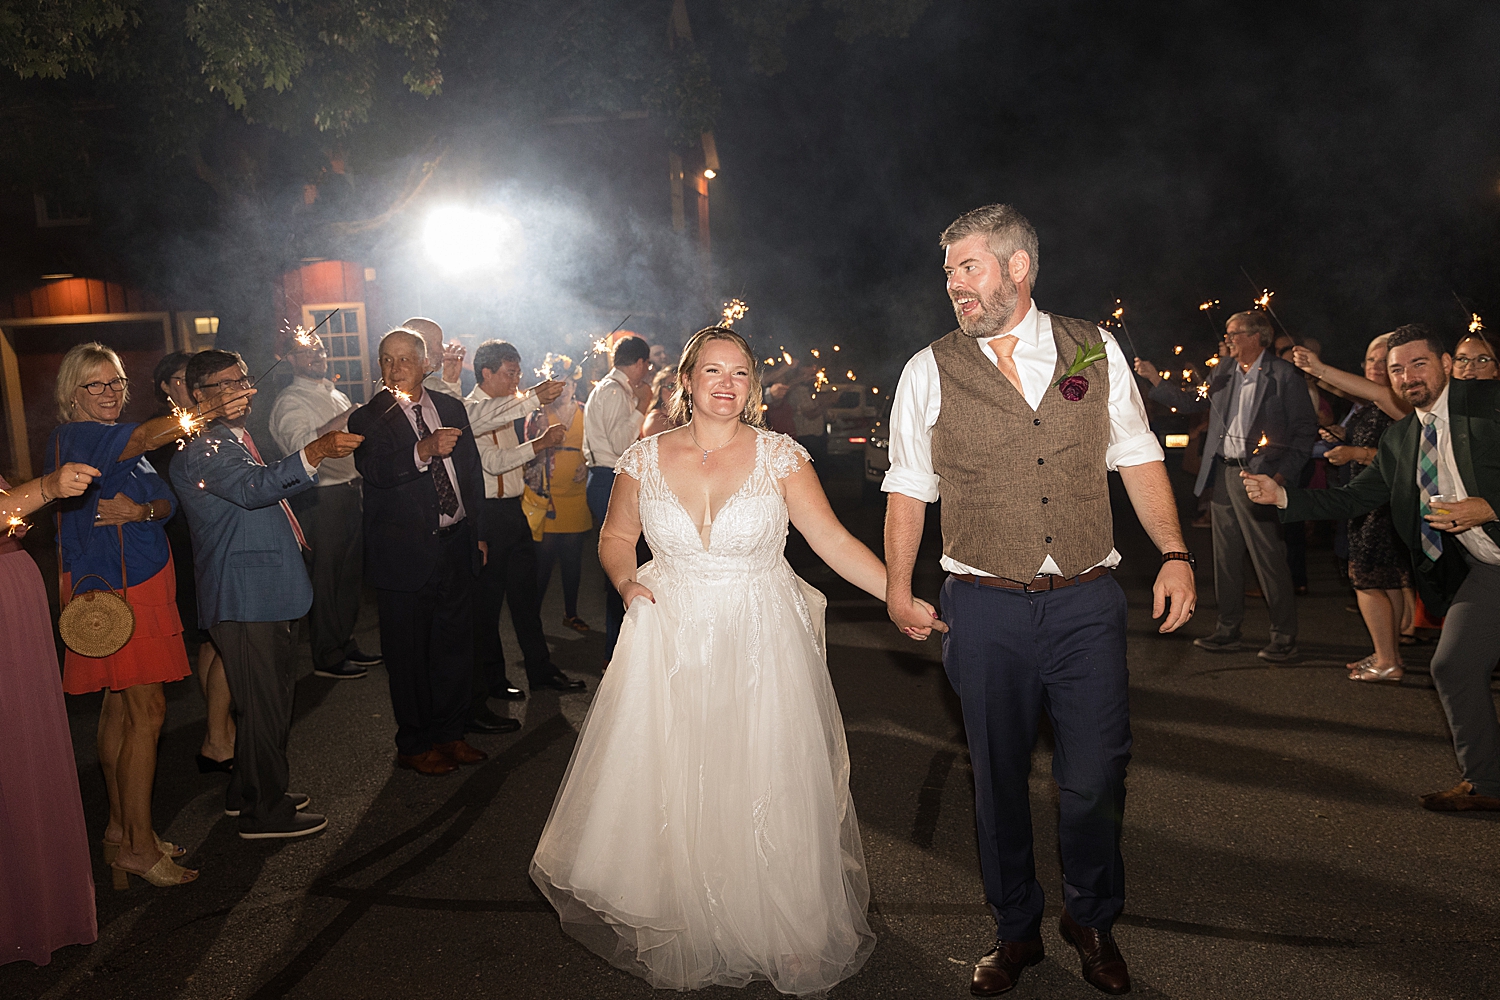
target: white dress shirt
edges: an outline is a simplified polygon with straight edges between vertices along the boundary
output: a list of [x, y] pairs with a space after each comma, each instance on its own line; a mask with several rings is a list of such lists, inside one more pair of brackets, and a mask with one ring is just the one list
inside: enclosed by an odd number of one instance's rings
[[[939, 499], [939, 476], [932, 467], [931, 434], [941, 409], [940, 376], [932, 350], [930, 346], [917, 353], [905, 366], [896, 391], [890, 419], [889, 456], [891, 465], [881, 488], [931, 504]], [[1130, 366], [1109, 331], [1099, 329], [1106, 351], [1110, 382], [1108, 404], [1110, 438], [1105, 461], [1108, 470], [1164, 460], [1164, 453], [1150, 428]], [[1058, 358], [1050, 317], [1032, 304], [1017, 327], [1008, 332], [1018, 337], [1013, 356], [1027, 404], [1035, 411], [1053, 382]], [[944, 555], [940, 565], [949, 573], [992, 576]], [[1060, 574], [1060, 569], [1049, 554], [1038, 569], [1038, 574]], [[1114, 567], [1121, 559], [1114, 549], [1098, 565]], [[979, 344], [985, 356], [994, 364], [997, 358], [986, 339]]]
[[[490, 499], [520, 497], [525, 490], [524, 465], [535, 457], [535, 446], [528, 442], [519, 442], [515, 434], [513, 421], [475, 436], [484, 474], [485, 498]], [[465, 400], [466, 406], [484, 404], [496, 399], [516, 397], [492, 397], [477, 385]]]
[[1249, 457], [1254, 446], [1247, 440], [1253, 432], [1253, 407], [1261, 375], [1261, 357], [1256, 358], [1248, 372], [1240, 369], [1238, 362], [1234, 362], [1236, 370], [1231, 373], [1232, 384], [1237, 394], [1234, 411], [1226, 428], [1220, 451], [1223, 457], [1242, 460]]
[[590, 467], [599, 466], [613, 469], [622, 453], [638, 438], [646, 416], [637, 408], [635, 396], [627, 376], [617, 368], [612, 368], [605, 379], [596, 384], [585, 405], [584, 439], [583, 450], [585, 463]]
[[[1440, 482], [1447, 494], [1462, 500], [1470, 496], [1458, 472], [1453, 452], [1448, 403], [1448, 386], [1445, 386], [1436, 402], [1426, 411], [1418, 410], [1418, 419], [1424, 422], [1428, 414], [1434, 415], [1437, 437]], [[1447, 535], [1461, 542], [1472, 557], [1485, 564], [1500, 566], [1500, 548], [1481, 527], [1476, 526], [1460, 533]], [[1418, 488], [1421, 492], [1420, 468], [1418, 474]]]
[[[444, 425], [429, 392], [424, 390], [420, 398], [409, 402], [397, 397], [397, 403], [402, 409], [419, 441], [424, 437], [417, 426], [416, 411], [420, 409], [429, 434]], [[460, 483], [451, 455], [441, 459], [458, 500], [458, 511], [452, 516], [439, 513], [439, 527], [447, 527], [462, 521], [466, 515]], [[420, 457], [419, 445], [414, 445], [413, 456], [415, 465], [419, 472], [427, 472], [431, 464]]]
[[[347, 429], [347, 414], [352, 410], [352, 402], [327, 379], [311, 379], [297, 374], [291, 384], [282, 390], [274, 403], [269, 420], [270, 433], [284, 454], [289, 454], [302, 448], [329, 431]], [[340, 458], [327, 458], [322, 463], [317, 486], [322, 487], [345, 484], [359, 478], [353, 455]]]

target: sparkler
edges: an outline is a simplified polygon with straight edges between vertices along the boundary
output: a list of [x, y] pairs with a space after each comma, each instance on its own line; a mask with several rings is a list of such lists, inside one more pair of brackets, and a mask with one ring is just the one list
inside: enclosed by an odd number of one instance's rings
[[1281, 328], [1282, 333], [1288, 333], [1286, 326], [1279, 318], [1271, 304], [1271, 300], [1275, 293], [1268, 289], [1256, 284], [1242, 265], [1239, 269], [1253, 289], [1260, 288], [1260, 295], [1253, 300], [1253, 305], [1267, 312], [1273, 320], [1275, 324]]
[[725, 327], [732, 327], [735, 322], [743, 318], [748, 312], [748, 306], [742, 299], [734, 298], [725, 303], [721, 315], [721, 325]]
[[1124, 334], [1133, 359], [1140, 356], [1133, 344], [1133, 339], [1129, 333], [1128, 326], [1123, 318], [1124, 310], [1122, 301], [1117, 297], [1115, 301], [1116, 307], [1111, 315], [1113, 324], [1117, 324]]
[[1261, 448], [1266, 447], [1269, 443], [1268, 436], [1263, 432], [1258, 441], [1257, 445], [1252, 454], [1258, 454]]
[[1476, 313], [1471, 313], [1471, 319], [1468, 327], [1469, 333], [1478, 333], [1484, 330], [1484, 326], [1481, 317]]
[[789, 366], [794, 365], [794, 360], [789, 352], [787, 352], [783, 347], [782, 354], [782, 358], [785, 364]]
[[846, 378], [851, 381], [856, 381], [856, 376], [853, 370], [848, 370], [846, 373]]
[[1203, 400], [1208, 398], [1210, 387], [1208, 381], [1200, 384], [1196, 387], [1197, 397], [1198, 400]]
[[[341, 312], [341, 308], [335, 308], [312, 328], [304, 331], [300, 325], [296, 327], [295, 342], [304, 347], [313, 346], [317, 330], [334, 317]], [[253, 381], [250, 388], [254, 388], [277, 367], [286, 359], [282, 356]], [[226, 400], [220, 405], [225, 405], [233, 400]]]
[[1210, 299], [1199, 304], [1198, 308], [1205, 316], [1216, 336], [1223, 336], [1219, 326], [1215, 313], [1216, 308], [1220, 304], [1220, 300], [1216, 299]]
[[1184, 349], [1182, 345], [1176, 345], [1174, 348], [1174, 355], [1181, 355]]
[[11, 537], [15, 535], [18, 530], [26, 526], [26, 522], [19, 516], [13, 515], [8, 518], [7, 522], [8, 526], [7, 537]]

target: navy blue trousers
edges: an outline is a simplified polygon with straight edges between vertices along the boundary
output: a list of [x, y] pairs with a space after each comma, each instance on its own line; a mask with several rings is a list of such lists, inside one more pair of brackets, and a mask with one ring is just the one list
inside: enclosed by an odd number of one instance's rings
[[943, 666], [961, 702], [974, 776], [979, 854], [985, 888], [1001, 940], [1024, 941], [1038, 937], [1045, 897], [1036, 877], [1028, 780], [1041, 710], [1048, 714], [1055, 736], [1052, 774], [1060, 789], [1060, 835], [1065, 907], [1080, 925], [1109, 931], [1124, 905], [1124, 869], [1120, 848], [1127, 767], [1131, 748], [1126, 657], [1126, 598], [1109, 575], [1089, 582], [1049, 592], [1029, 594], [947, 579], [942, 590], [942, 616], [951, 629], [943, 638]]
[[[596, 525], [602, 528], [607, 511], [615, 476], [613, 468], [598, 466], [590, 466], [586, 486], [586, 500]], [[605, 584], [606, 642], [606, 659], [612, 658], [625, 612], [622, 597], [606, 577]]]

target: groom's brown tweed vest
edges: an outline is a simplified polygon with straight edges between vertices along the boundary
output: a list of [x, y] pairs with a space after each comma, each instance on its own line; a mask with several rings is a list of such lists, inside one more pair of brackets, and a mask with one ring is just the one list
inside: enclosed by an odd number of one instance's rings
[[1101, 336], [1095, 323], [1054, 315], [1050, 316], [1058, 359], [1052, 380], [1035, 412], [982, 350], [978, 341], [956, 330], [931, 345], [940, 377], [941, 409], [932, 433], [932, 461], [939, 483], [944, 551], [949, 557], [993, 575], [1019, 581], [1031, 580], [1049, 553], [1065, 576], [1074, 576], [1101, 562], [1112, 550], [1112, 522], [1105, 459], [1110, 437], [1108, 361], [1099, 360], [1082, 372], [1090, 385], [1082, 400], [1068, 401], [1056, 386], [1082, 344], [1098, 344]]

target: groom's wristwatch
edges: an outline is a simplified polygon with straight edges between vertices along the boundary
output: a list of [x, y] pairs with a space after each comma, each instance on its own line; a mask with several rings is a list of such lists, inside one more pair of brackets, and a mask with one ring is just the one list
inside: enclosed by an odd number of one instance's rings
[[1187, 551], [1174, 551], [1172, 552], [1163, 552], [1161, 555], [1162, 563], [1164, 564], [1169, 561], [1183, 561], [1188, 563], [1190, 567], [1195, 568], [1196, 562], [1192, 553]]

